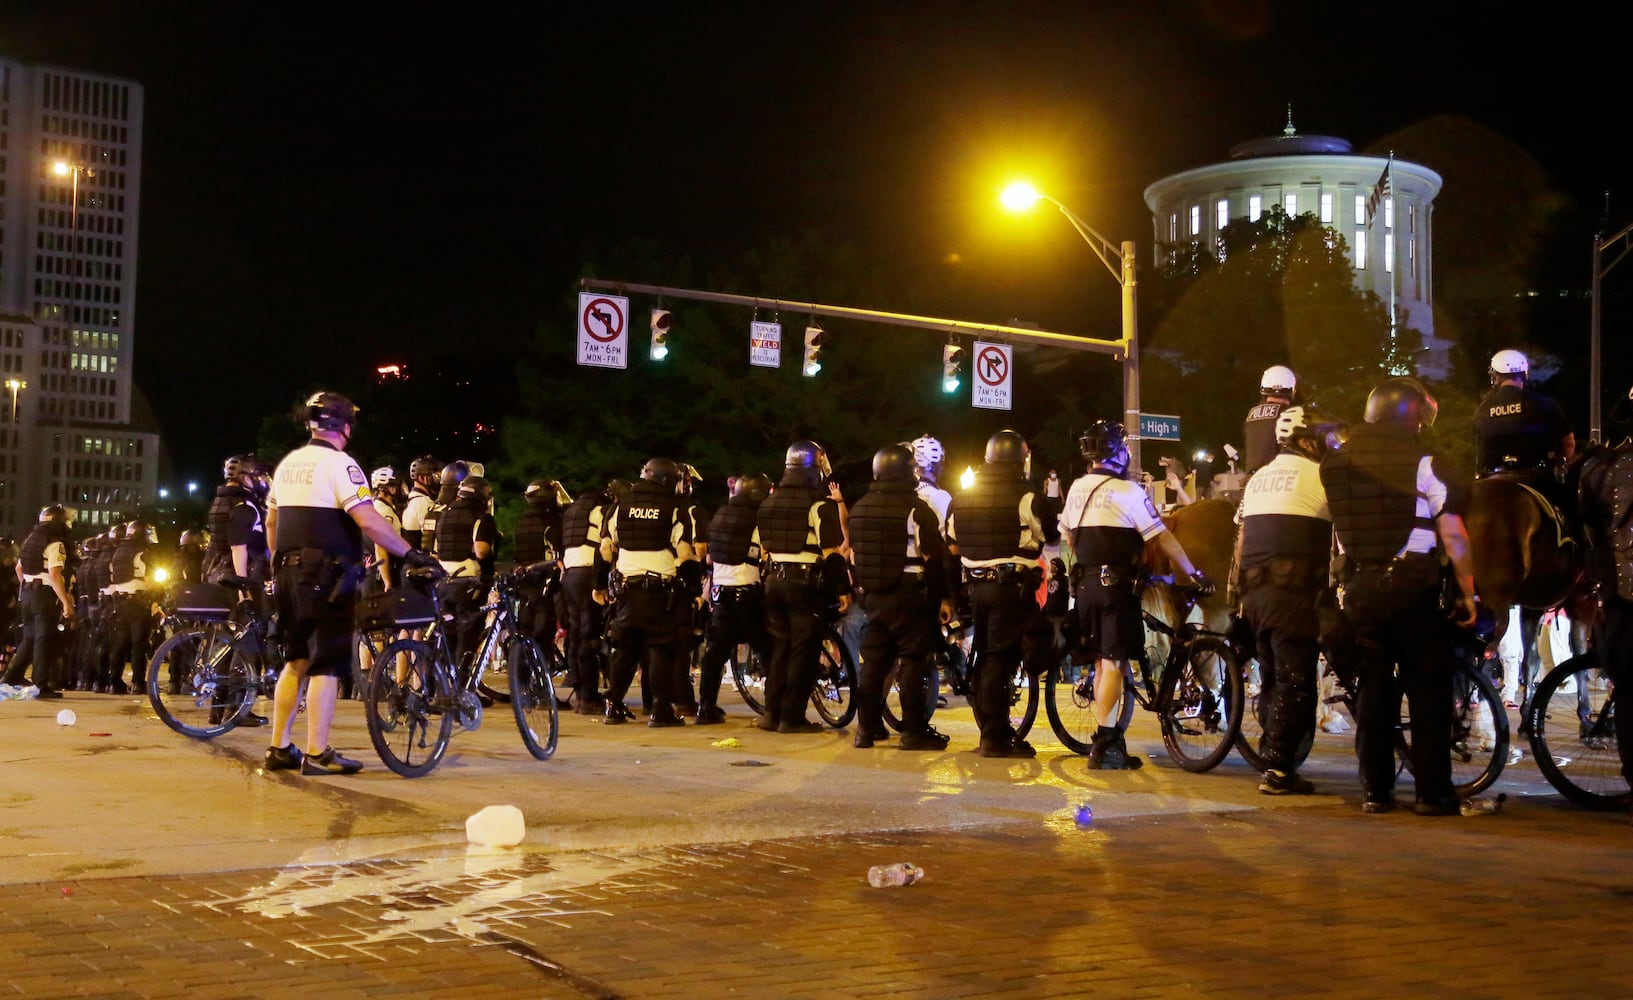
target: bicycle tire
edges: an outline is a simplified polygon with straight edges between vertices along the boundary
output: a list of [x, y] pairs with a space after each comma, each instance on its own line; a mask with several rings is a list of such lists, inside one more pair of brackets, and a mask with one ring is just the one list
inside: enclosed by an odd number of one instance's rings
[[[899, 666], [893, 663], [885, 681], [884, 703], [881, 712], [881, 718], [889, 729], [900, 733], [902, 726], [901, 694], [899, 679]], [[927, 723], [932, 719], [937, 707], [940, 684], [939, 671], [934, 663], [927, 667], [919, 694], [925, 703], [925, 719]]]
[[1595, 653], [1578, 655], [1559, 665], [1540, 682], [1532, 699], [1530, 717], [1530, 743], [1538, 768], [1550, 785], [1571, 802], [1593, 810], [1617, 810], [1633, 804], [1633, 791], [1623, 775], [1615, 724], [1618, 701], [1613, 683], [1600, 667]]
[[559, 706], [551, 670], [545, 656], [536, 643], [526, 637], [513, 637], [506, 655], [510, 701], [524, 746], [535, 759], [542, 761], [549, 760], [555, 753], [559, 736]]
[[826, 724], [833, 728], [842, 728], [850, 722], [856, 713], [855, 695], [858, 689], [858, 678], [856, 665], [837, 630], [830, 628], [824, 635], [820, 651], [815, 686], [810, 701]]
[[435, 706], [443, 697], [444, 672], [434, 668], [432, 648], [413, 639], [399, 639], [383, 649], [371, 672], [364, 710], [371, 741], [385, 766], [402, 777], [417, 778], [432, 772], [445, 755], [453, 729], [454, 715]]
[[[1511, 736], [1506, 709], [1492, 682], [1482, 671], [1466, 661], [1461, 661], [1453, 669], [1453, 699], [1451, 743], [1451, 763], [1453, 790], [1461, 798], [1471, 797], [1493, 785], [1507, 764]], [[1402, 694], [1401, 725], [1396, 737], [1397, 773], [1412, 773], [1411, 724], [1407, 698]]]
[[730, 663], [730, 671], [734, 685], [745, 704], [758, 715], [763, 715], [765, 711], [766, 666], [758, 652], [749, 643], [738, 644], [734, 651]]
[[[571, 700], [574, 688], [571, 682], [571, 673], [564, 647], [564, 636], [553, 637], [549, 643], [538, 644], [549, 668], [558, 708], [571, 708]], [[597, 685], [591, 685], [592, 689], [598, 689]]]
[[[1089, 751], [1098, 723], [1093, 704], [1093, 677], [1099, 661], [1093, 660], [1080, 664], [1068, 657], [1048, 673], [1044, 691], [1047, 714], [1053, 731], [1062, 744], [1075, 753], [1086, 755]], [[1134, 711], [1134, 682], [1132, 670], [1126, 662], [1120, 665], [1123, 678], [1123, 693], [1116, 724], [1119, 730], [1126, 732]]]
[[[1023, 664], [1018, 664], [1008, 680], [1008, 703], [1010, 707], [1009, 721], [1016, 738], [1023, 739], [1030, 733], [1036, 719], [1040, 698], [1040, 689], [1043, 683], [1042, 677], [1033, 677], [1027, 673]], [[949, 667], [949, 672], [960, 678], [963, 689], [972, 694], [978, 690], [978, 664], [965, 661], [962, 650], [949, 654], [953, 661]], [[982, 721], [977, 699], [966, 696], [978, 727]]]
[[[1261, 750], [1269, 689], [1263, 684], [1263, 677], [1257, 657], [1239, 660], [1238, 674], [1241, 680], [1242, 710], [1238, 713], [1237, 726], [1238, 731], [1234, 743], [1239, 754], [1253, 771], [1263, 772], [1268, 766]], [[1316, 728], [1312, 726], [1295, 752], [1291, 767], [1295, 770], [1301, 767], [1313, 750]], [[1319, 676], [1316, 689], [1319, 697]]]
[[1217, 767], [1234, 747], [1243, 706], [1243, 683], [1240, 665], [1230, 645], [1220, 637], [1198, 636], [1185, 646], [1184, 658], [1177, 666], [1168, 664], [1156, 704], [1163, 740], [1170, 755], [1181, 768], [1197, 774]]
[[259, 686], [251, 663], [229, 645], [223, 635], [211, 629], [176, 633], [160, 645], [147, 664], [146, 685], [149, 702], [159, 719], [176, 732], [194, 739], [211, 739], [234, 728], [251, 708]]

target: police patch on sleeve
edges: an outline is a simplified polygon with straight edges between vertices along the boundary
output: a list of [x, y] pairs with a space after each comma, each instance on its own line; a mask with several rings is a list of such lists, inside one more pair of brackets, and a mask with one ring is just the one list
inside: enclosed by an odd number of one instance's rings
[[[348, 477], [352, 483], [361, 486], [366, 486], [368, 480], [360, 467], [353, 465], [348, 467]], [[365, 490], [359, 495], [366, 495], [367, 491]]]
[[1147, 494], [1144, 500], [1146, 509], [1152, 518], [1161, 518], [1154, 505], [1152, 498]]
[[356, 495], [360, 500], [372, 500], [373, 498], [370, 489], [366, 484], [358, 488]]

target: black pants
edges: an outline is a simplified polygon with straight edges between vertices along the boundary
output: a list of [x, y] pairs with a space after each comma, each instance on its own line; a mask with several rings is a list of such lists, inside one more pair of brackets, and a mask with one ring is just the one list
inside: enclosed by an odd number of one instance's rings
[[1261, 693], [1259, 704], [1247, 708], [1258, 711], [1263, 733], [1260, 749], [1266, 768], [1285, 772], [1294, 769], [1299, 746], [1313, 734], [1316, 721], [1317, 680], [1319, 651], [1316, 591], [1310, 588], [1290, 588], [1264, 583], [1246, 590], [1243, 596], [1243, 616], [1252, 632], [1261, 674]]
[[667, 717], [677, 696], [679, 680], [676, 674], [674, 601], [685, 600], [668, 587], [631, 588], [620, 594], [615, 606], [609, 635], [613, 648], [609, 665], [610, 685], [607, 697], [609, 702], [623, 702], [640, 666], [645, 665], [652, 694], [654, 716]]
[[598, 697], [601, 682], [602, 628], [602, 606], [594, 602], [595, 572], [593, 566], [564, 569], [562, 584], [564, 615], [566, 658], [580, 704]]
[[1026, 574], [1017, 579], [1005, 581], [972, 581], [967, 588], [970, 601], [974, 685], [969, 698], [984, 741], [1007, 745], [1016, 737], [1010, 718], [1012, 705], [1011, 681], [1024, 660], [1035, 677], [1047, 669], [1053, 658], [1054, 627], [1042, 614]]
[[[1594, 646], [1602, 666], [1609, 675], [1617, 691], [1633, 692], [1633, 604], [1615, 595], [1613, 583], [1609, 595], [1604, 601], [1602, 618], [1595, 630]], [[1633, 785], [1633, 707], [1625, 710], [1618, 707], [1615, 720], [1618, 745], [1624, 779]]]
[[148, 655], [148, 638], [153, 626], [152, 603], [146, 592], [114, 596], [109, 626], [108, 683], [121, 681], [125, 664], [129, 662], [139, 688], [145, 675]]
[[1439, 606], [1439, 583], [1414, 584], [1378, 571], [1363, 571], [1345, 585], [1344, 611], [1355, 636], [1358, 671], [1356, 747], [1363, 793], [1373, 800], [1392, 795], [1396, 770], [1395, 743], [1403, 692], [1411, 715], [1412, 770], [1418, 801], [1442, 804], [1456, 800], [1451, 777], [1450, 748], [1453, 654], [1450, 625]]
[[24, 613], [25, 631], [11, 664], [5, 674], [5, 682], [20, 686], [29, 667], [33, 665], [33, 679], [35, 686], [45, 689], [53, 688], [52, 679], [60, 668], [59, 662], [67, 634], [59, 629], [63, 621], [61, 603], [50, 586], [39, 583], [24, 584], [19, 603]]
[[917, 693], [924, 691], [937, 623], [937, 609], [931, 605], [921, 581], [904, 582], [885, 592], [870, 588], [861, 597], [866, 620], [862, 630], [858, 706], [858, 720], [865, 730], [878, 730], [882, 725], [886, 680], [893, 665], [897, 666], [903, 733], [922, 732], [928, 725], [926, 700]]
[[767, 627], [772, 641], [772, 657], [767, 669], [766, 696], [767, 713], [773, 723], [793, 723], [805, 718], [805, 709], [814, 691], [828, 604], [827, 593], [812, 580], [797, 572], [786, 574], [773, 571], [766, 584]]
[[772, 653], [770, 638], [766, 628], [764, 588], [759, 585], [716, 588], [707, 630], [707, 640], [700, 664], [700, 674], [697, 695], [700, 707], [715, 707], [727, 663], [734, 654], [738, 645], [746, 643], [759, 654], [763, 669], [768, 668]]

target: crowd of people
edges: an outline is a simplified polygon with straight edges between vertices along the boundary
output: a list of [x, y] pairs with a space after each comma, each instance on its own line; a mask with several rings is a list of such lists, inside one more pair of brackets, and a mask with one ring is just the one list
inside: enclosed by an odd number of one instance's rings
[[[615, 477], [573, 496], [555, 479], [533, 480], [508, 547], [515, 565], [539, 569], [524, 586], [521, 623], [542, 644], [563, 635], [573, 711], [619, 726], [637, 718], [628, 701], [637, 677], [647, 726], [719, 725], [725, 667], [740, 645], [753, 647], [765, 666], [764, 709], [754, 724], [767, 732], [798, 735], [825, 728], [807, 717], [825, 631], [837, 619], [860, 655], [853, 745], [868, 750], [891, 740], [883, 718], [888, 683], [921, 690], [948, 620], [968, 622], [979, 756], [1026, 759], [1037, 752], [1010, 724], [1011, 679], [1050, 670], [1063, 651], [1094, 663], [1091, 770], [1138, 769], [1118, 724], [1124, 666], [1145, 650], [1139, 583], [1153, 550], [1204, 596], [1214, 590], [1130, 472], [1126, 428], [1101, 419], [1078, 438], [1088, 470], [1065, 489], [1052, 473], [1035, 489], [1027, 440], [1010, 429], [991, 435], [974, 481], [954, 494], [939, 486], [943, 447], [929, 435], [877, 448], [866, 494], [847, 506], [820, 443], [793, 441], [778, 479], [746, 469], [728, 479], [728, 501], [711, 513], [696, 502], [697, 470], [684, 461], [654, 456], [630, 481]], [[1404, 694], [1413, 717], [1414, 812], [1442, 816], [1458, 810], [1449, 768], [1451, 630], [1478, 624], [1479, 600], [1464, 517], [1470, 485], [1420, 442], [1439, 410], [1426, 385], [1409, 376], [1386, 378], [1371, 390], [1362, 421], [1347, 426], [1302, 401], [1291, 369], [1269, 368], [1243, 428], [1247, 458], [1228, 596], [1263, 676], [1263, 794], [1311, 793], [1297, 766], [1315, 725], [1317, 661], [1338, 659], [1357, 683], [1357, 754], [1366, 813], [1395, 809], [1394, 735]], [[271, 597], [286, 655], [268, 720], [267, 769], [346, 775], [363, 766], [328, 746], [329, 725], [352, 666], [355, 597], [403, 587], [405, 567], [431, 568], [455, 617], [455, 655], [468, 656], [481, 638], [481, 608], [502, 550], [490, 485], [477, 464], [416, 457], [402, 477], [390, 466], [367, 473], [347, 454], [356, 408], [340, 393], [316, 393], [303, 414], [312, 439], [274, 466], [249, 454], [229, 458], [205, 527], [183, 535], [181, 576]], [[117, 693], [141, 686], [155, 605], [144, 557], [156, 540], [141, 519], [74, 544], [69, 509], [51, 505], [20, 548], [15, 572], [28, 629], [4, 679], [17, 684], [31, 664], [41, 698], [64, 686]], [[1561, 479], [1576, 446], [1558, 406], [1528, 387], [1525, 355], [1504, 350], [1491, 361], [1492, 388], [1475, 419], [1480, 474], [1520, 475], [1563, 508], [1576, 506]], [[1633, 546], [1616, 544], [1633, 509], [1633, 444], [1592, 448], [1579, 464], [1580, 532], [1591, 546], [1604, 611], [1598, 641], [1614, 674], [1624, 668], [1633, 600]], [[917, 752], [947, 749], [922, 700], [903, 697], [897, 747]], [[291, 741], [295, 708], [304, 691], [309, 727], [303, 749]], [[70, 649], [58, 624], [78, 616], [86, 622]]]

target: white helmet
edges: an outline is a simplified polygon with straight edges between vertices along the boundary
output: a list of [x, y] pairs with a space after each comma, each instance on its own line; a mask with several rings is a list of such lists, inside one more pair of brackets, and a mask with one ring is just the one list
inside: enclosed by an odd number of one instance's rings
[[1296, 387], [1296, 376], [1290, 368], [1277, 364], [1266, 369], [1261, 378], [1261, 392], [1266, 395], [1272, 394], [1290, 396]]
[[1490, 363], [1490, 373], [1494, 382], [1503, 377], [1511, 377], [1515, 375], [1528, 376], [1528, 360], [1522, 352], [1510, 349], [1505, 349], [1494, 354]]
[[914, 439], [910, 445], [913, 455], [915, 468], [923, 478], [930, 479], [933, 483], [944, 459], [944, 449], [937, 439], [926, 435]]
[[377, 489], [397, 481], [398, 477], [393, 467], [383, 466], [373, 470], [371, 476], [371, 487]]

